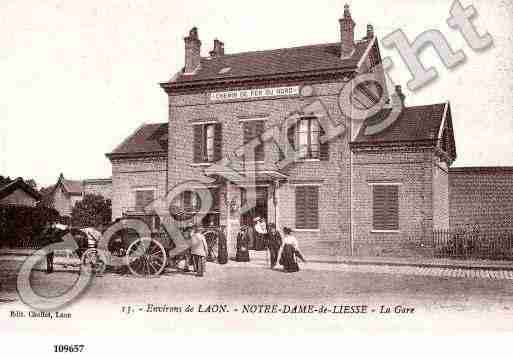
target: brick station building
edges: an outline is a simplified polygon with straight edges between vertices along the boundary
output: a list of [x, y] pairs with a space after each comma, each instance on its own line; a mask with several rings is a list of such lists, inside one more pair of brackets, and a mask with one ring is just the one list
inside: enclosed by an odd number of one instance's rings
[[[308, 254], [341, 255], [410, 255], [409, 241], [420, 239], [436, 229], [447, 229], [450, 225], [449, 190], [449, 167], [456, 157], [450, 104], [443, 103], [405, 108], [395, 123], [380, 133], [369, 135], [365, 130], [405, 100], [397, 86], [386, 109], [359, 125], [352, 123], [341, 108], [349, 103], [339, 103], [340, 90], [358, 73], [373, 73], [378, 84], [373, 88], [388, 97], [383, 73], [375, 68], [381, 61], [379, 46], [370, 24], [363, 39], [355, 39], [355, 25], [347, 5], [338, 25], [340, 36], [339, 42], [272, 50], [227, 54], [221, 41], [215, 40], [208, 57], [202, 56], [198, 30], [194, 27], [185, 39], [185, 67], [167, 82], [160, 84], [169, 98], [169, 119], [164, 123], [143, 125], [108, 155], [112, 165], [112, 189], [113, 219], [136, 213], [145, 214], [144, 207], [182, 182], [207, 178], [215, 202], [203, 221], [203, 225], [226, 225], [230, 252], [234, 250], [235, 235], [242, 224], [250, 224], [253, 217], [260, 216], [279, 225], [292, 227], [303, 251]], [[286, 154], [274, 140], [258, 142], [251, 157], [237, 150], [277, 125], [301, 156], [284, 168], [278, 166]], [[345, 132], [327, 143], [319, 140], [326, 132], [317, 113], [303, 113], [303, 109], [316, 100], [321, 100], [335, 126], [343, 126]], [[234, 181], [219, 173], [210, 176], [212, 165], [223, 158], [238, 166], [243, 178], [253, 177], [255, 182]], [[194, 212], [198, 204], [195, 193], [186, 192], [177, 200], [182, 207]], [[257, 206], [241, 214], [250, 187], [255, 188]], [[300, 117], [292, 126], [282, 127], [292, 113]], [[364, 96], [373, 101], [373, 91], [364, 91]]]

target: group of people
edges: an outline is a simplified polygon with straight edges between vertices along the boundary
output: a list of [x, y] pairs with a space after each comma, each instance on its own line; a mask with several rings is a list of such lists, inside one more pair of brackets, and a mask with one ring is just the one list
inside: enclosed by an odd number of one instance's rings
[[283, 227], [283, 239], [275, 224], [271, 223], [267, 226], [265, 220], [260, 217], [256, 217], [254, 223], [254, 227], [242, 226], [240, 231], [237, 237], [236, 254], [235, 260], [241, 262], [250, 262], [249, 251], [250, 249], [258, 251], [268, 250], [270, 258], [270, 268], [273, 269], [278, 264], [282, 265], [285, 272], [295, 272], [299, 271], [298, 258], [305, 262], [305, 260], [299, 248], [297, 240], [292, 234], [292, 230], [288, 227]]

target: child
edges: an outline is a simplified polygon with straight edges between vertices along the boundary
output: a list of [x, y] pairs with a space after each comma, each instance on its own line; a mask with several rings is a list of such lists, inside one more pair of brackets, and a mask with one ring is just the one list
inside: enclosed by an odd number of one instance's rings
[[200, 277], [204, 275], [206, 262], [206, 258], [208, 251], [208, 247], [204, 235], [200, 233], [197, 225], [192, 225], [191, 241], [192, 239], [191, 248], [191, 252], [193, 259], [194, 264], [194, 268], [196, 272], [196, 275]]

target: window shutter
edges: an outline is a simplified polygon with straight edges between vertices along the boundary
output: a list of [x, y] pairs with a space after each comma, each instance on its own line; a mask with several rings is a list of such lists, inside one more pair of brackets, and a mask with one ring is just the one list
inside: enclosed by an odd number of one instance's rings
[[296, 189], [295, 207], [296, 217], [296, 228], [301, 229], [307, 228], [306, 227], [306, 186], [297, 186]]
[[[262, 142], [256, 147], [255, 152], [255, 160], [258, 161], [264, 161], [265, 159], [264, 147], [264, 143]], [[255, 134], [254, 138], [255, 138], [262, 135], [264, 131], [264, 121], [254, 121], [254, 134]]]
[[[259, 120], [257, 121], [245, 121], [243, 125], [243, 144], [246, 144], [252, 140], [263, 134], [264, 130], [264, 121]], [[255, 149], [255, 161], [263, 161], [265, 158], [264, 148], [264, 144], [260, 143]]]
[[306, 220], [307, 228], [311, 229], [315, 229], [319, 228], [319, 215], [318, 211], [319, 205], [319, 187], [315, 186], [310, 186], [312, 187], [307, 187], [306, 196], [306, 206], [307, 210], [306, 215]]
[[319, 229], [319, 186], [296, 186], [296, 203], [295, 207], [296, 213], [296, 228], [301, 229]]
[[253, 121], [247, 121], [243, 122], [243, 144], [250, 142], [254, 135], [254, 127], [255, 122]]
[[200, 163], [204, 161], [203, 150], [203, 143], [204, 139], [203, 132], [203, 125], [194, 125], [193, 128], [193, 162], [196, 163]]
[[297, 124], [295, 123], [287, 128], [287, 134], [288, 146], [292, 146], [288, 149], [289, 153], [287, 155], [288, 158], [294, 158], [295, 154], [296, 143], [295, 138], [296, 140], [296, 132]]
[[217, 123], [215, 124], [214, 145], [214, 161], [220, 161], [222, 158], [222, 139], [223, 141], [222, 132], [222, 123]]
[[398, 190], [398, 186], [390, 185], [375, 185], [373, 188], [373, 229], [378, 230], [399, 230], [399, 211]]
[[[329, 159], [329, 142], [327, 141], [323, 142], [319, 139], [320, 144], [319, 151], [319, 157], [321, 161], [328, 161]], [[323, 127], [319, 123], [319, 138], [321, 139], [325, 136], [325, 132]]]
[[218, 211], [220, 208], [220, 194], [219, 187], [215, 187], [217, 188], [213, 188], [210, 190], [212, 197], [212, 199], [213, 201], [211, 210], [214, 211]]

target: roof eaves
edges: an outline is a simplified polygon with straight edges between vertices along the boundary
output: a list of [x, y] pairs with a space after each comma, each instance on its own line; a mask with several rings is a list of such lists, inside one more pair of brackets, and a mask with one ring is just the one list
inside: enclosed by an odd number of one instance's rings
[[145, 151], [141, 152], [133, 152], [113, 153], [106, 153], [105, 156], [110, 159], [133, 158], [154, 157], [167, 157], [167, 151]]

